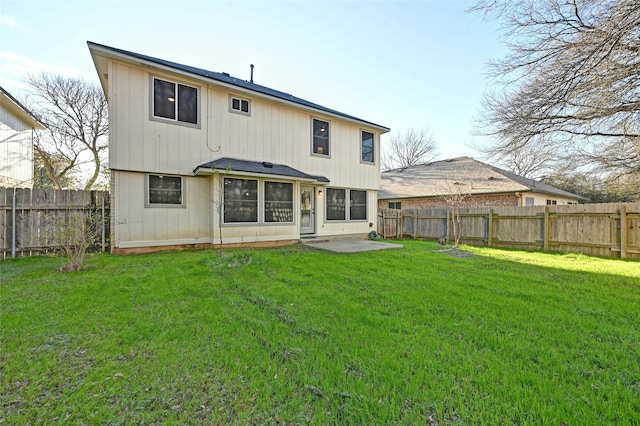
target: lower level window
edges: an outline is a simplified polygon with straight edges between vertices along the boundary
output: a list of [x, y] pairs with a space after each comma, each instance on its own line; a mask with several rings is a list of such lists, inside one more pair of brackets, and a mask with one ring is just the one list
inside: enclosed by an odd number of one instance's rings
[[251, 180], [228, 178], [224, 178], [224, 223], [245, 223], [258, 221], [258, 180]]
[[366, 191], [358, 190], [350, 190], [350, 220], [367, 220], [367, 195]]
[[327, 188], [326, 193], [327, 194], [326, 201], [326, 220], [346, 220], [345, 209], [346, 189]]
[[265, 181], [265, 193], [264, 210], [265, 222], [293, 222], [293, 184], [291, 183], [273, 182]]
[[388, 205], [389, 209], [394, 209], [401, 210], [402, 208], [402, 204], [399, 200], [398, 202], [389, 202]]
[[149, 174], [148, 177], [148, 182], [147, 206], [180, 206], [184, 205], [183, 194], [183, 178], [179, 176], [153, 175]]
[[363, 190], [349, 190], [337, 188], [327, 188], [326, 193], [326, 220], [331, 221], [358, 221], [367, 219], [367, 192]]

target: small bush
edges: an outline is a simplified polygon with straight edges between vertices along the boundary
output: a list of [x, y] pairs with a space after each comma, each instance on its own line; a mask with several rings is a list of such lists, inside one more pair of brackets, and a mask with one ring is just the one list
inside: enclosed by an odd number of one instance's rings
[[59, 269], [63, 271], [71, 272], [81, 270], [87, 249], [98, 244], [99, 234], [98, 230], [99, 222], [98, 213], [94, 210], [66, 210], [47, 217], [47, 230], [44, 237], [48, 245], [53, 246], [55, 251], [65, 256], [68, 263]]

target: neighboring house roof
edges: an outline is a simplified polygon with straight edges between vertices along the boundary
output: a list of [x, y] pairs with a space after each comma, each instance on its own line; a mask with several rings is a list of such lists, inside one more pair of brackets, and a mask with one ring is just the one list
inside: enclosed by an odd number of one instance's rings
[[4, 89], [5, 88], [0, 87], [0, 104], [5, 108], [9, 110], [34, 129], [44, 130], [46, 127], [38, 118], [15, 98]]
[[194, 174], [207, 174], [214, 173], [215, 170], [224, 171], [228, 174], [255, 175], [264, 175], [278, 177], [294, 178], [297, 180], [302, 180], [319, 183], [329, 183], [330, 181], [326, 177], [310, 175], [286, 165], [267, 162], [250, 161], [224, 157], [198, 166], [194, 170]]
[[[389, 132], [389, 128], [325, 107], [277, 90], [233, 77], [226, 73], [214, 72], [161, 59], [116, 48], [111, 47], [88, 41], [88, 45], [98, 68], [94, 51], [128, 60], [133, 59], [146, 65], [153, 64], [163, 69], [188, 75], [220, 85], [229, 86], [273, 99], [276, 99], [301, 106], [305, 108], [321, 112], [376, 128], [383, 133]], [[103, 88], [106, 88], [107, 76], [101, 75], [98, 69]]]
[[435, 197], [440, 196], [453, 192], [453, 188], [462, 193], [473, 195], [501, 193], [528, 192], [535, 192], [584, 201], [589, 200], [583, 197], [551, 186], [535, 180], [526, 178], [467, 157], [457, 158], [391, 170], [381, 173], [381, 188], [378, 194], [378, 199], [382, 200], [389, 199]]

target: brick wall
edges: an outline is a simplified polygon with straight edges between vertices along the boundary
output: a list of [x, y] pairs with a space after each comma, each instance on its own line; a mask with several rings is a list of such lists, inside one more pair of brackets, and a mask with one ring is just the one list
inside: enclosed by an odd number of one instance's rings
[[[519, 206], [519, 200], [515, 194], [488, 194], [486, 195], [479, 195], [468, 197], [461, 207], [486, 207], [509, 206]], [[448, 207], [447, 203], [441, 198], [437, 197], [426, 197], [424, 198], [406, 199], [396, 200], [401, 202], [402, 209], [417, 209], [444, 208]], [[378, 208], [388, 208], [390, 200], [378, 200]]]

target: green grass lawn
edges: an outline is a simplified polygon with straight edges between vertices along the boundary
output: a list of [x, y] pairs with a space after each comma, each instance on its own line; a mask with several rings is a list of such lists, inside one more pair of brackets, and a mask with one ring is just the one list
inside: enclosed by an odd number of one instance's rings
[[403, 241], [405, 249], [343, 255], [311, 250], [301, 246], [262, 250], [190, 251], [125, 256], [89, 255], [82, 272], [60, 274], [61, 258], [27, 258], [0, 262], [0, 396], [0, 424], [371, 424], [475, 425], [480, 424], [601, 425], [640, 425], [640, 262], [603, 259], [571, 254], [548, 254], [466, 247], [472, 257], [452, 257], [431, 242]]

